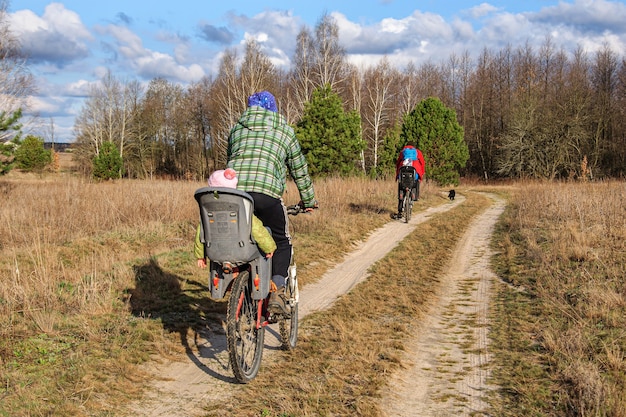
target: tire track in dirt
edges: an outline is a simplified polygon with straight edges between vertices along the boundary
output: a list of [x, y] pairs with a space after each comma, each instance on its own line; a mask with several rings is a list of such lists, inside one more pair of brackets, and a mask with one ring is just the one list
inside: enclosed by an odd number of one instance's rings
[[[230, 369], [224, 328], [215, 323], [214, 327], [196, 335], [189, 343], [192, 348], [181, 361], [151, 365], [148, 371], [154, 376], [153, 385], [143, 400], [131, 405], [128, 415], [136, 417], [194, 417], [203, 415], [203, 406], [223, 399], [237, 384]], [[340, 297], [369, 276], [367, 270], [385, 255], [414, 230], [417, 225], [428, 220], [432, 215], [447, 211], [464, 202], [465, 198], [460, 194], [454, 201], [414, 213], [410, 222], [393, 221], [372, 232], [368, 239], [359, 243], [356, 247], [343, 261], [327, 272], [316, 282], [300, 289], [299, 315], [301, 319], [311, 313], [328, 308]], [[266, 328], [265, 341], [264, 360], [280, 348], [277, 324]]]
[[494, 227], [505, 206], [504, 201], [490, 194], [495, 203], [475, 219], [456, 247], [448, 268], [441, 281], [439, 296], [434, 298], [424, 321], [413, 332], [418, 335], [407, 347], [404, 363], [409, 363], [408, 368], [393, 375], [387, 385], [381, 408], [391, 417], [410, 417], [469, 416], [480, 415], [486, 407], [483, 397], [490, 388], [487, 383], [489, 372], [486, 366], [489, 361], [488, 340], [488, 308], [490, 292], [496, 276], [490, 269], [489, 263], [491, 257], [490, 242]]

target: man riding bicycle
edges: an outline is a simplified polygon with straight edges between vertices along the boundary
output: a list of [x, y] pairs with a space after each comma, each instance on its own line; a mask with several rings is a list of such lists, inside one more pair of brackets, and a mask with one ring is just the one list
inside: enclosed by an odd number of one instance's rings
[[412, 198], [415, 202], [419, 197], [419, 185], [425, 173], [425, 161], [422, 153], [416, 146], [414, 142], [408, 142], [399, 153], [396, 164], [396, 175], [395, 177], [398, 182], [398, 209], [397, 213], [392, 215], [392, 218], [398, 219], [402, 218], [404, 191], [400, 177], [400, 171], [403, 166], [409, 165], [415, 168], [415, 177], [412, 189]]
[[227, 166], [237, 171], [239, 177], [238, 188], [250, 194], [254, 201], [254, 213], [271, 231], [277, 247], [273, 257], [272, 270], [272, 282], [276, 289], [272, 292], [268, 307], [272, 312], [281, 313], [289, 312], [285, 303], [285, 286], [292, 255], [292, 244], [288, 226], [287, 213], [282, 197], [286, 187], [286, 175], [288, 171], [295, 183], [300, 195], [302, 206], [307, 211], [313, 210], [317, 205], [307, 163], [293, 129], [287, 122], [287, 118], [278, 112], [275, 98], [269, 91], [261, 91], [248, 97], [248, 106], [230, 132], [228, 140], [227, 157]]

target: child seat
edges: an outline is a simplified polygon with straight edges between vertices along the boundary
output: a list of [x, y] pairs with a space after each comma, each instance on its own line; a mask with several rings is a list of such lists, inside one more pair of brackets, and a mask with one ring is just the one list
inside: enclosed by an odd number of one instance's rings
[[193, 195], [199, 205], [200, 211], [201, 242], [205, 245], [205, 254], [210, 260], [210, 285], [212, 298], [218, 299], [223, 297], [230, 283], [235, 277], [232, 270], [222, 267], [228, 264], [233, 267], [249, 264], [251, 273], [260, 277], [260, 285], [252, 289], [252, 297], [257, 300], [265, 298], [269, 292], [271, 273], [271, 259], [266, 259], [260, 252], [252, 236], [253, 199], [248, 193], [236, 189], [217, 187], [205, 187], [198, 189]]
[[223, 263], [228, 262], [235, 266], [248, 262], [260, 256], [260, 253], [252, 236], [253, 199], [250, 195], [240, 190], [220, 187], [204, 187], [197, 190], [194, 195], [200, 207], [201, 231], [201, 240], [205, 245], [207, 257], [214, 262]]
[[412, 189], [415, 187], [416, 171], [414, 167], [409, 165], [409, 166], [400, 166], [399, 179], [400, 187], [403, 189], [407, 188]]

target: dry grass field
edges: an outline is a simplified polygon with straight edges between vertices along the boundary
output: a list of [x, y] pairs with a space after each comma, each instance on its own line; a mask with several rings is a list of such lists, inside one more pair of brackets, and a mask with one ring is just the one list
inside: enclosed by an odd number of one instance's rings
[[626, 416], [626, 204], [626, 186], [624, 182], [607, 181], [590, 183], [529, 184], [514, 191], [507, 211], [501, 222], [496, 242], [499, 253], [495, 261], [496, 270], [507, 285], [501, 286], [493, 313], [495, 317], [492, 335], [498, 347], [496, 373], [502, 388], [496, 415], [503, 416]]
[[[494, 374], [500, 389], [492, 400], [493, 415], [623, 416], [626, 409], [626, 286], [624, 282], [626, 259], [625, 183], [606, 183], [517, 184], [501, 187], [464, 184], [457, 190], [469, 197], [463, 205], [428, 222], [374, 268], [374, 276], [327, 312], [318, 314], [301, 324], [301, 343], [293, 354], [285, 353], [282, 363], [266, 363], [263, 372], [281, 371], [285, 380], [279, 384], [260, 379], [241, 389], [218, 410], [206, 410], [209, 416], [231, 409], [233, 415], [259, 416], [384, 415], [376, 400], [384, 388], [385, 374], [402, 365], [399, 360], [411, 321], [423, 314], [420, 303], [427, 298], [448, 254], [473, 215], [489, 204], [476, 190], [498, 192], [509, 197], [509, 206], [499, 225], [494, 245], [498, 253], [493, 264], [502, 280], [493, 308]], [[205, 183], [158, 181], [123, 181], [95, 183], [68, 175], [43, 176], [11, 175], [0, 182], [0, 416], [117, 416], [125, 404], [140, 397], [145, 385], [141, 364], [186, 351], [189, 335], [225, 310], [224, 302], [209, 300], [203, 271], [197, 269], [191, 252], [198, 213], [192, 193]], [[328, 179], [315, 182], [321, 209], [312, 216], [293, 218], [292, 224], [301, 285], [312, 282], [353, 247], [354, 243], [385, 222], [396, 205], [393, 181]], [[427, 185], [416, 210], [445, 201], [443, 190]], [[291, 183], [285, 201], [293, 204], [299, 199]], [[248, 394], [255, 389], [265, 390], [265, 401]]]
[[[170, 353], [184, 351], [186, 332], [201, 324], [212, 311], [223, 309], [223, 303], [208, 300], [203, 271], [198, 270], [192, 257], [193, 239], [199, 213], [192, 193], [205, 183], [158, 181], [124, 181], [97, 183], [67, 175], [43, 176], [16, 173], [0, 180], [0, 287], [0, 368], [3, 384], [0, 390], [0, 415], [104, 415], [140, 393], [142, 374], [136, 366], [154, 356], [166, 356]], [[303, 285], [348, 251], [354, 242], [388, 220], [395, 203], [394, 182], [328, 179], [317, 183], [317, 196], [323, 206], [323, 215], [292, 223]], [[299, 198], [291, 183], [285, 200], [289, 204], [297, 202]]]

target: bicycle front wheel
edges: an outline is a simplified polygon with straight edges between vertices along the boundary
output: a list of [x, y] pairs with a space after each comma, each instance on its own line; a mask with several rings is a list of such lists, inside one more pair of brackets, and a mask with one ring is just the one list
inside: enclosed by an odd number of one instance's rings
[[248, 271], [243, 271], [233, 282], [227, 308], [227, 343], [231, 366], [236, 380], [241, 383], [247, 383], [255, 378], [260, 368], [264, 343], [264, 327], [257, 328], [257, 314], [259, 301], [252, 298], [252, 289]]
[[279, 327], [281, 339], [281, 346], [283, 350], [290, 350], [296, 347], [298, 335], [298, 314], [299, 292], [297, 276], [295, 263], [292, 263], [289, 268], [289, 271], [285, 287], [285, 294], [287, 298], [287, 303], [290, 308], [290, 314], [282, 316], [279, 322]]
[[279, 327], [281, 339], [281, 347], [285, 350], [290, 350], [296, 347], [298, 334], [298, 295], [297, 278], [293, 282], [289, 281], [294, 278], [289, 278], [286, 287], [286, 293], [290, 307], [290, 314], [282, 317], [279, 322]]
[[411, 213], [411, 199], [410, 190], [406, 191], [405, 192], [405, 193], [403, 205], [403, 209], [405, 221], [406, 224], [410, 221]]

